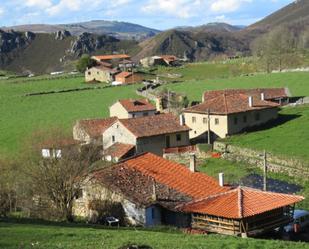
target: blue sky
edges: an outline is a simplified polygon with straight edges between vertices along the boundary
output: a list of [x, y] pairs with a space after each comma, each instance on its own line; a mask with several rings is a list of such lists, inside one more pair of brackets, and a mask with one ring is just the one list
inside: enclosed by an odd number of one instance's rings
[[291, 0], [0, 0], [0, 26], [9, 26], [13, 25], [41, 23], [48, 24], [69, 23], [93, 20], [113, 20], [130, 22], [162, 30], [178, 26], [192, 26], [199, 25], [211, 22], [225, 22], [236, 25], [249, 25], [259, 20], [293, 1]]

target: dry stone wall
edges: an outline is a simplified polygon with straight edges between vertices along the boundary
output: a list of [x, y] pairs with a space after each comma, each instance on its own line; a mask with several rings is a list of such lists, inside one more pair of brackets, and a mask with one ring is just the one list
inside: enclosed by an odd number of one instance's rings
[[[240, 162], [260, 167], [262, 170], [264, 166], [263, 157], [263, 152], [246, 148], [242, 148], [237, 146], [221, 142], [214, 142], [214, 150], [222, 153], [222, 158], [232, 161]], [[291, 158], [282, 158], [278, 156], [274, 155], [270, 153], [267, 153], [267, 165], [268, 171], [287, 174], [291, 176], [297, 175], [301, 177], [305, 176], [309, 176], [309, 166], [308, 162], [303, 161]]]

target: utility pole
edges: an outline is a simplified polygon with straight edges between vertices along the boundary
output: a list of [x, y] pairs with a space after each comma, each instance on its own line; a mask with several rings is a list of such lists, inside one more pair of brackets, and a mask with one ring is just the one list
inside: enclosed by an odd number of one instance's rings
[[168, 104], [167, 102], [168, 106], [168, 112], [170, 112], [170, 92], [168, 89], [168, 97], [167, 95], [168, 98], [167, 100]]
[[263, 160], [264, 168], [264, 174], [263, 179], [264, 177], [263, 182], [263, 190], [266, 191], [267, 191], [267, 157], [266, 150], [264, 150]]
[[208, 132], [208, 144], [210, 145], [211, 144], [210, 137], [210, 110], [208, 107], [207, 114], [207, 118]]

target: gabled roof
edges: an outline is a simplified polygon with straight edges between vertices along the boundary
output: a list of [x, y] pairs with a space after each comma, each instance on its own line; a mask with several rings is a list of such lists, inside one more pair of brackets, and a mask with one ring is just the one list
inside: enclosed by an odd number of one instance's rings
[[117, 101], [129, 112], [134, 112], [151, 111], [156, 111], [156, 110], [155, 106], [150, 103], [147, 99], [140, 99], [136, 100], [132, 99], [124, 99]]
[[129, 130], [132, 134], [138, 138], [143, 137], [147, 137], [174, 133], [188, 131], [191, 129], [185, 125], [180, 125], [179, 118], [169, 113], [170, 114], [165, 114], [153, 115], [144, 117], [140, 117], [127, 119], [119, 119], [119, 122]]
[[117, 74], [116, 77], [126, 78], [133, 75], [133, 73], [131, 72], [121, 72]]
[[269, 192], [265, 192], [260, 190], [244, 187], [238, 187], [238, 188], [222, 193], [204, 198], [205, 199], [196, 200], [190, 203], [180, 206], [180, 210], [185, 212], [205, 214], [221, 217], [235, 219], [240, 219], [260, 214], [269, 211], [290, 205], [294, 204], [303, 200], [305, 197], [294, 195], [290, 195], [278, 193]]
[[[147, 205], [157, 203], [172, 209], [182, 203], [190, 201], [193, 199], [206, 197], [210, 195], [226, 192], [230, 188], [226, 187], [220, 187], [217, 181], [213, 178], [198, 172], [193, 173], [185, 166], [165, 159], [150, 153], [144, 153], [121, 162], [111, 167], [101, 169], [93, 173], [94, 179], [105, 186], [122, 193], [127, 198], [138, 204]], [[155, 200], [153, 197], [155, 194]]]
[[109, 117], [111, 118], [94, 119], [90, 119], [80, 120], [77, 122], [80, 126], [80, 127], [84, 129], [87, 134], [91, 137], [97, 137], [101, 136], [103, 132], [107, 129], [114, 123], [119, 119], [116, 117]]
[[105, 150], [104, 151], [104, 155], [109, 155], [113, 157], [113, 158], [118, 157], [116, 158], [120, 159], [129, 153], [129, 152], [135, 148], [135, 146], [130, 144], [116, 143], [114, 144]]
[[145, 153], [124, 161], [123, 164], [131, 168], [140, 172], [144, 175], [152, 178], [156, 181], [178, 191], [179, 192], [191, 197], [194, 199], [206, 197], [210, 195], [226, 192], [229, 188], [220, 186], [217, 180], [205, 174], [197, 172], [191, 172], [189, 168], [185, 166], [180, 164], [163, 158], [158, 156], [151, 153]]
[[206, 100], [202, 103], [195, 106], [190, 107], [184, 110], [184, 112], [193, 113], [207, 113], [209, 108], [210, 114], [228, 115], [229, 114], [238, 113], [256, 110], [266, 109], [278, 107], [279, 104], [270, 101], [262, 100], [258, 97], [253, 97], [253, 105], [251, 108], [249, 105], [249, 96], [240, 93], [230, 94], [224, 94], [224, 93], [212, 98]]
[[257, 88], [255, 89], [232, 89], [216, 90], [206, 91], [204, 94], [204, 101], [209, 100], [213, 98], [215, 98], [223, 94], [229, 95], [232, 94], [244, 94], [250, 96], [260, 97], [263, 92], [265, 100], [269, 100], [272, 99], [289, 97], [290, 96], [289, 89], [287, 88]]
[[114, 54], [110, 55], [97, 55], [92, 57], [98, 60], [105, 60], [120, 59], [130, 59], [130, 56], [126, 54]]

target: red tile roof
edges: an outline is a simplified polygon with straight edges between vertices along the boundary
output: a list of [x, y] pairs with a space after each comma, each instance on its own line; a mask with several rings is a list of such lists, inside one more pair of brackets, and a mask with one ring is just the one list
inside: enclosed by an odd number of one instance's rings
[[213, 98], [208, 100], [208, 99], [204, 102], [198, 105], [185, 109], [184, 112], [195, 113], [207, 113], [208, 108], [211, 114], [225, 115], [235, 113], [245, 112], [249, 111], [265, 109], [274, 108], [279, 106], [279, 104], [269, 101], [262, 100], [257, 97], [253, 97], [253, 105], [251, 108], [249, 105], [249, 96], [240, 93], [230, 94], [225, 94], [223, 93]]
[[196, 200], [190, 203], [180, 206], [180, 210], [185, 212], [194, 213], [206, 214], [221, 217], [235, 219], [240, 219], [260, 214], [269, 211], [290, 205], [294, 204], [303, 200], [305, 197], [294, 195], [290, 195], [278, 193], [260, 191], [260, 190], [244, 187], [238, 187], [238, 188], [222, 193], [216, 195], [210, 196], [200, 200]]
[[55, 138], [52, 140], [45, 140], [41, 142], [38, 143], [38, 146], [43, 149], [54, 148], [61, 148], [73, 146], [80, 144], [80, 141], [74, 140], [73, 138], [61, 139]]
[[115, 54], [111, 55], [99, 55], [93, 56], [95, 59], [100, 60], [105, 60], [120, 59], [130, 59], [130, 56], [126, 54]]
[[164, 55], [160, 56], [162, 59], [169, 63], [174, 61], [177, 60], [177, 57], [173, 55]]
[[101, 136], [103, 132], [107, 129], [114, 123], [119, 119], [116, 117], [109, 117], [111, 118], [95, 119], [91, 119], [79, 120], [78, 123], [85, 131], [90, 137], [97, 137]]
[[121, 72], [115, 76], [118, 78], [126, 78], [133, 75], [133, 73], [131, 72]]
[[213, 98], [215, 98], [223, 94], [229, 95], [230, 94], [246, 94], [244, 95], [259, 97], [260, 99], [261, 93], [264, 93], [264, 97], [266, 101], [272, 99], [289, 97], [289, 89], [287, 88], [257, 88], [255, 89], [232, 89], [216, 90], [206, 91], [204, 94], [204, 101], [209, 100]]
[[157, 182], [165, 185], [177, 191], [193, 198], [193, 199], [204, 198], [210, 195], [226, 192], [230, 188], [226, 187], [221, 187], [215, 179], [202, 173], [196, 172], [191, 172], [186, 166], [170, 161], [158, 156], [151, 153], [147, 153], [140, 155], [122, 162], [124, 165], [140, 172], [144, 175], [153, 178]]
[[113, 158], [118, 157], [116, 158], [120, 159], [126, 155], [132, 150], [136, 147], [135, 146], [130, 144], [115, 143], [104, 151], [104, 155], [109, 155], [113, 157]]
[[150, 103], [147, 99], [141, 99], [137, 100], [131, 99], [122, 99], [124, 100], [119, 100], [119, 103], [129, 112], [134, 112], [151, 111], [156, 111], [156, 110], [155, 106]]
[[137, 137], [147, 137], [174, 133], [188, 131], [191, 129], [185, 125], [180, 125], [179, 118], [169, 113], [170, 114], [165, 114], [153, 115], [144, 117], [140, 117], [127, 119], [120, 119], [119, 122], [125, 126], [129, 131]]

